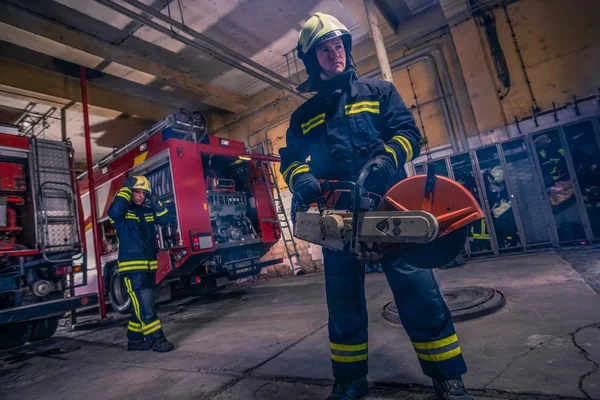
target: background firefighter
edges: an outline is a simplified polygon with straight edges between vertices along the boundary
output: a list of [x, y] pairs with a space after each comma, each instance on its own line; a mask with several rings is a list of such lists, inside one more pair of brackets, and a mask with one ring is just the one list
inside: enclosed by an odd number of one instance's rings
[[[155, 277], [157, 268], [156, 223], [164, 226], [170, 224], [171, 216], [169, 210], [159, 201], [157, 196], [152, 194], [150, 183], [145, 176], [135, 176], [125, 180], [123, 186], [117, 193], [113, 202], [109, 207], [108, 214], [117, 234], [119, 251], [118, 258], [118, 269], [131, 300], [131, 316], [128, 326], [128, 351], [153, 349], [158, 352], [167, 352], [173, 350], [174, 346], [165, 339], [161, 324], [156, 312], [155, 297]], [[149, 202], [150, 206], [145, 205]]]
[[[351, 55], [352, 38], [348, 29], [335, 18], [326, 14], [316, 13], [306, 23], [299, 35], [298, 52], [310, 77], [297, 88], [303, 92], [319, 92], [293, 113], [286, 136], [286, 146], [280, 150], [282, 175], [294, 195], [295, 203], [306, 204], [313, 202], [322, 195], [318, 179], [355, 181], [362, 171], [367, 171], [366, 190], [382, 195], [394, 184], [403, 178], [403, 164], [419, 155], [421, 136], [410, 112], [404, 104], [393, 84], [384, 81], [358, 78]], [[424, 373], [432, 378], [438, 398], [471, 398], [462, 385], [461, 375], [467, 372], [451, 317], [432, 272], [405, 263], [397, 253], [382, 258], [381, 263], [393, 293], [403, 325], [410, 337]], [[330, 399], [355, 399], [368, 395], [368, 348], [367, 313], [364, 286], [365, 269], [353, 254], [323, 249], [329, 322], [329, 333], [332, 364], [335, 381]]]

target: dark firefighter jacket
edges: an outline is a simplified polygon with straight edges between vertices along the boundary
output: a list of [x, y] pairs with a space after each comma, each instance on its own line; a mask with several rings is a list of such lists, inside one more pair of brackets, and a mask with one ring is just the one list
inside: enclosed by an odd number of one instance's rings
[[117, 234], [119, 251], [118, 258], [118, 268], [120, 273], [144, 272], [157, 270], [156, 223], [164, 226], [168, 225], [171, 219], [171, 212], [159, 202], [153, 204], [149, 207], [145, 206], [138, 206], [131, 202], [132, 193], [128, 187], [120, 188], [108, 210], [108, 214]]
[[294, 176], [311, 171], [318, 179], [337, 180], [355, 180], [364, 164], [377, 155], [388, 154], [392, 156], [401, 170], [404, 163], [413, 159], [419, 155], [421, 136], [411, 113], [405, 105], [393, 84], [386, 81], [358, 78], [353, 74], [345, 74], [341, 95], [331, 91], [321, 91], [303, 104], [292, 114], [289, 128], [286, 135], [286, 147], [280, 149], [281, 163], [280, 170], [291, 191]]

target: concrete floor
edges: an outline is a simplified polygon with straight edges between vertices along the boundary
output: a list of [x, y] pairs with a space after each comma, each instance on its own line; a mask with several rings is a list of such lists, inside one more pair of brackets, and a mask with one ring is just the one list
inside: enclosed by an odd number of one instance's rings
[[[332, 385], [327, 334], [323, 275], [275, 279], [205, 298], [187, 299], [182, 304], [162, 306], [160, 314], [167, 335], [178, 348], [169, 354], [125, 351], [125, 323], [95, 331], [73, 332], [63, 330], [52, 339], [0, 354], [0, 399], [60, 399], [81, 398], [83, 393], [86, 399], [267, 399], [323, 399], [329, 394]], [[464, 382], [478, 398], [527, 399], [591, 398], [600, 399], [600, 297], [565, 258], [553, 252], [471, 262], [461, 268], [438, 272], [443, 287], [472, 286], [490, 286], [502, 290], [508, 299], [506, 307], [495, 314], [456, 325], [469, 369]], [[366, 278], [370, 317], [370, 380], [373, 385], [371, 399], [424, 399], [432, 396], [430, 381], [422, 375], [408, 338], [402, 329], [387, 325], [381, 318], [382, 307], [391, 299], [384, 276], [377, 274]], [[600, 252], [596, 251], [576, 259], [580, 266], [587, 261], [597, 266]]]

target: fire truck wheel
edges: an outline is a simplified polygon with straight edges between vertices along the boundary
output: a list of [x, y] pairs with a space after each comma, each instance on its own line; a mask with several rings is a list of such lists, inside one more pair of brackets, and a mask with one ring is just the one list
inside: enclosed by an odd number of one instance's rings
[[109, 281], [108, 293], [111, 304], [113, 310], [121, 314], [129, 314], [131, 311], [131, 302], [128, 294], [121, 278], [115, 265], [110, 274]]
[[33, 322], [23, 322], [19, 323], [15, 323], [11, 324], [0, 325], [0, 349], [7, 349], [20, 346], [26, 343], [30, 338], [32, 332], [33, 326]]
[[29, 341], [33, 342], [49, 338], [53, 336], [57, 329], [59, 320], [59, 317], [52, 317], [35, 321], [35, 323]]

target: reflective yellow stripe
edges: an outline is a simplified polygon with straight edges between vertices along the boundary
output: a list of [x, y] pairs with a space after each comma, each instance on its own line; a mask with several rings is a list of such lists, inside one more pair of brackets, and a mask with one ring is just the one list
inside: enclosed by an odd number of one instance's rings
[[446, 338], [435, 341], [427, 342], [412, 342], [414, 349], [433, 349], [443, 347], [458, 341], [457, 335], [455, 334]]
[[351, 115], [363, 112], [368, 112], [376, 114], [380, 114], [379, 107], [379, 101], [363, 101], [352, 104], [345, 105], [346, 115]]
[[331, 342], [330, 343], [330, 348], [334, 350], [347, 351], [358, 351], [367, 349], [369, 343], [365, 343], [353, 345], [348, 345], [338, 344]]
[[143, 329], [146, 330], [150, 329], [160, 324], [160, 320], [156, 319], [156, 320], [148, 324], [144, 325]]
[[148, 217], [147, 215], [145, 218], [145, 220], [148, 222], [154, 222], [154, 217], [152, 216]]
[[367, 360], [369, 355], [365, 354], [356, 356], [341, 356], [333, 354], [331, 356], [334, 361], [346, 363]]
[[303, 128], [310, 125], [317, 120], [325, 117], [325, 113], [322, 113], [312, 118], [306, 122], [301, 124], [301, 125]]
[[311, 130], [317, 126], [324, 123], [325, 121], [325, 113], [322, 113], [312, 118], [308, 121], [304, 123], [301, 124], [301, 126], [303, 134], [306, 134]]
[[282, 175], [285, 181], [286, 180], [287, 180], [286, 176], [291, 170], [297, 166], [301, 165], [302, 163], [296, 161], [292, 163], [288, 167], [283, 173]]
[[129, 330], [135, 332], [142, 332], [141, 325], [137, 324], [137, 325], [134, 323], [130, 321], [128, 327]]
[[368, 112], [376, 114], [379, 114], [380, 112], [378, 108], [377, 109], [364, 106], [366, 107], [355, 108], [347, 110], [346, 111], [346, 115], [351, 115], [360, 113], [364, 112]]
[[404, 136], [397, 135], [391, 139], [396, 141], [402, 146], [405, 151], [406, 155], [406, 162], [411, 161], [413, 156], [413, 152], [412, 147], [410, 143], [407, 138], [403, 137]]
[[306, 165], [304, 165], [297, 168], [297, 169], [293, 171], [289, 178], [289, 183], [290, 189], [293, 193], [293, 180], [294, 176], [299, 174], [309, 172], [310, 170], [308, 166]]
[[309, 126], [305, 129], [303, 127], [303, 134], [305, 134], [305, 135], [311, 131], [314, 128], [320, 125], [325, 123], [325, 119], [324, 118], [320, 120]]
[[155, 332], [156, 331], [162, 328], [162, 327], [160, 324], [151, 329], [146, 331], [144, 331], [144, 335], [148, 335]]
[[127, 266], [131, 265], [140, 264], [147, 265], [149, 261], [145, 260], [134, 260], [136, 261], [118, 262], [119, 266]]
[[132, 322], [134, 321], [129, 321], [129, 325], [131, 325], [135, 327], [140, 327], [141, 329], [141, 325], [140, 323]]
[[138, 221], [139, 223], [139, 217], [135, 214], [131, 212], [127, 212], [125, 218], [128, 219], [133, 219]]
[[128, 188], [121, 188], [117, 193], [117, 195], [120, 195], [129, 198], [131, 198], [131, 194], [132, 194], [131, 190]]
[[424, 354], [416, 353], [418, 357], [419, 358], [423, 360], [433, 362], [437, 362], [444, 361], [459, 355], [461, 354], [461, 350], [460, 347], [456, 347], [458, 348], [440, 354], [428, 355]]
[[391, 153], [393, 158], [395, 162], [396, 168], [398, 168], [398, 161], [396, 152], [390, 147], [386, 145], [384, 145], [386, 152], [387, 152]]
[[118, 271], [120, 272], [135, 271], [147, 271], [148, 269], [148, 261], [140, 260], [136, 261], [120, 262], [118, 264]]
[[[114, 224], [114, 220], [113, 219], [109, 217], [109, 222], [112, 224]], [[87, 226], [86, 229], [87, 231]]]
[[126, 278], [124, 278], [128, 294], [129, 294], [136, 317], [141, 321], [141, 314], [139, 304], [135, 295], [135, 293], [132, 288], [130, 279]]
[[[304, 168], [302, 167], [308, 168], [308, 164], [304, 163], [296, 162], [293, 163], [284, 171], [283, 176], [284, 180], [289, 184], [291, 181], [291, 177], [296, 174], [297, 169], [300, 168]], [[308, 171], [303, 171], [306, 172]]]
[[169, 211], [165, 208], [164, 210], [159, 213], [156, 214], [157, 217], [160, 217], [164, 215]]
[[127, 195], [122, 193], [118, 193], [117, 196], [120, 197], [121, 197], [127, 200], [128, 201], [132, 200], [131, 199], [131, 197]]
[[378, 101], [363, 101], [361, 102], [345, 105], [345, 109], [347, 110], [352, 108], [356, 108], [365, 106], [369, 106], [373, 108], [379, 108], [380, 102]]

